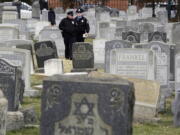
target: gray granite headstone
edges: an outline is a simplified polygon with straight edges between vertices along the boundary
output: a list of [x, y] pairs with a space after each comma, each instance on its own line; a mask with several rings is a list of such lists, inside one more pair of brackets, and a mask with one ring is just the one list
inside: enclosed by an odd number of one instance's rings
[[178, 52], [175, 56], [175, 91], [180, 91], [180, 55]]
[[19, 31], [17, 27], [17, 25], [4, 24], [0, 24], [0, 42], [7, 40], [18, 39], [19, 39]]
[[29, 40], [30, 38], [30, 33], [27, 27], [26, 20], [18, 19], [14, 19], [16, 20], [6, 20], [5, 23], [12, 24], [17, 24], [18, 25], [19, 33], [19, 39], [25, 40]]
[[49, 59], [56, 58], [58, 58], [56, 46], [54, 41], [40, 41], [42, 42], [38, 42], [34, 44], [35, 53], [37, 62], [37, 68], [44, 68], [44, 62]]
[[106, 51], [106, 59], [105, 57], [106, 67], [105, 72], [115, 74], [119, 74], [124, 76], [142, 79], [150, 80], [154, 80], [155, 78], [155, 57], [153, 51], [144, 49], [118, 48], [108, 48], [107, 46]]
[[108, 32], [110, 27], [110, 23], [108, 22], [100, 22], [98, 28], [99, 26], [99, 31], [98, 35], [99, 33], [99, 38], [109, 39], [109, 33]]
[[123, 32], [122, 35], [122, 39], [125, 40], [126, 40], [132, 43], [140, 43], [140, 33], [138, 33], [131, 31], [127, 31], [129, 32]]
[[154, 24], [150, 23], [141, 23], [139, 26], [139, 31], [141, 34], [141, 41], [148, 41], [148, 34], [154, 32]]
[[5, 23], [6, 20], [11, 20], [18, 19], [18, 15], [17, 8], [16, 6], [3, 6], [2, 18], [2, 22]]
[[34, 58], [34, 51], [32, 45], [33, 45], [33, 41], [31, 40], [25, 40], [16, 39], [12, 40], [8, 40], [1, 43], [0, 42], [0, 47], [4, 47], [17, 48], [22, 49], [29, 50], [31, 54], [31, 73], [33, 73], [35, 68], [37, 64], [35, 59]]
[[169, 45], [162, 42], [151, 42], [145, 45], [139, 45], [143, 48], [147, 48], [153, 50], [155, 52], [156, 60], [156, 68], [155, 80], [159, 82], [161, 86], [161, 92], [159, 105], [158, 110], [159, 111], [161, 112], [164, 111], [165, 107], [165, 102], [166, 98], [172, 95], [172, 91], [171, 91], [169, 83], [170, 75], [170, 47]]
[[167, 34], [163, 32], [159, 32], [157, 31], [155, 32], [149, 33], [148, 36], [148, 40], [149, 42], [154, 41], [158, 41], [167, 42]]
[[104, 68], [105, 60], [105, 44], [107, 40], [103, 39], [97, 39], [93, 40], [93, 47], [94, 57], [94, 61], [95, 67], [100, 68]]
[[6, 135], [6, 128], [7, 120], [7, 116], [8, 102], [5, 98], [2, 91], [0, 89], [0, 135]]
[[170, 47], [169, 45], [162, 42], [161, 42], [154, 41], [149, 43], [147, 44], [143, 44], [137, 45], [134, 47], [138, 48], [142, 48], [150, 49], [153, 51], [154, 51], [156, 58], [156, 77], [155, 77], [157, 81], [159, 81], [162, 87], [167, 88], [168, 88], [169, 84], [170, 66]]
[[174, 25], [173, 23], [172, 32], [172, 42], [176, 44], [176, 43], [180, 43], [180, 37], [179, 39], [180, 31], [180, 23], [175, 23]]
[[44, 29], [40, 31], [39, 37], [39, 41], [44, 41], [51, 40], [55, 42], [58, 53], [58, 56], [64, 57], [65, 48], [63, 38], [61, 32], [58, 27], [54, 26], [55, 27], [48, 26], [46, 27], [44, 27]]
[[88, 43], [84, 43], [78, 42], [79, 43], [74, 43], [72, 49], [72, 54], [73, 64], [73, 68], [74, 70], [83, 69], [93, 69], [94, 67], [94, 57], [93, 48], [92, 44]]
[[66, 75], [54, 76], [47, 79], [43, 81], [42, 103], [41, 128], [40, 126], [41, 135], [80, 135], [120, 135], [118, 134], [127, 135], [132, 135], [132, 130], [133, 110], [135, 98], [134, 95], [134, 89], [133, 84], [127, 81], [120, 78], [120, 77], [107, 74], [92, 73], [88, 75]]
[[124, 28], [116, 28], [115, 31], [115, 39], [120, 40], [122, 40], [122, 34], [124, 30]]
[[19, 107], [20, 102], [23, 94], [23, 90], [22, 88], [23, 82], [21, 78], [22, 74], [21, 68], [16, 66], [15, 66], [6, 60], [2, 59], [0, 59], [0, 88], [3, 92], [8, 101], [8, 111], [17, 111]]
[[88, 21], [90, 26], [90, 30], [89, 34], [91, 37], [95, 37], [96, 35], [96, 24], [95, 11], [96, 10], [92, 9], [90, 10], [89, 8], [88, 12], [86, 12], [84, 16], [86, 17]]
[[39, 19], [40, 19], [40, 5], [38, 0], [34, 0], [33, 4], [32, 5], [32, 18]]

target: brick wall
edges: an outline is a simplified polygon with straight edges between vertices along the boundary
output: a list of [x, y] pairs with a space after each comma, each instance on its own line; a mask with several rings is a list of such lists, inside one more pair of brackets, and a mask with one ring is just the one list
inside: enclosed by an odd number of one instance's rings
[[[113, 8], [117, 8], [122, 10], [126, 10], [128, 7], [128, 0], [110, 0], [105, 4], [108, 6]], [[52, 8], [58, 7], [62, 7], [62, 2], [59, 1], [61, 0], [48, 0], [49, 6], [50, 7], [54, 7]], [[91, 2], [90, 2], [91, 4], [93, 3]]]

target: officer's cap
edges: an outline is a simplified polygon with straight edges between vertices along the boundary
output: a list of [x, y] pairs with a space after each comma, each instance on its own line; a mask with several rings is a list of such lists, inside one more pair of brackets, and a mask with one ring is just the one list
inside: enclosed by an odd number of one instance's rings
[[83, 13], [85, 11], [81, 8], [78, 8], [76, 11], [76, 13]]
[[73, 11], [69, 11], [68, 13], [67, 11], [67, 15], [73, 16]]

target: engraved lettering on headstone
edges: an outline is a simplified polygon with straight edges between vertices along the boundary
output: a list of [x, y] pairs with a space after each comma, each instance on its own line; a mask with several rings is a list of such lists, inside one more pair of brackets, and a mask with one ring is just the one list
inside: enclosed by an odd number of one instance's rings
[[58, 97], [57, 96], [63, 93], [60, 92], [62, 92], [60, 87], [55, 85], [53, 86], [49, 89], [47, 90], [48, 94], [47, 101], [46, 100], [47, 103], [46, 110], [51, 109], [55, 104], [59, 104]]
[[[99, 117], [98, 108], [98, 96], [94, 94], [73, 94], [72, 96], [71, 111], [68, 117], [63, 120], [59, 121], [55, 123], [55, 130], [54, 128], [55, 133], [54, 135], [97, 135], [112, 135], [112, 128], [102, 121], [100, 115]], [[78, 119], [81, 118], [83, 119]]]

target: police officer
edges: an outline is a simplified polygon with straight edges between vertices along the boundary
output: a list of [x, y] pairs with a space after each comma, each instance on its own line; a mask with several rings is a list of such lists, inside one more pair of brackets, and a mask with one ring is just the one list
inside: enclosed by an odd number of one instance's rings
[[71, 59], [72, 61], [72, 46], [75, 41], [76, 43], [76, 26], [73, 15], [73, 11], [69, 11], [67, 14], [67, 17], [62, 20], [59, 25], [59, 29], [62, 31], [62, 35], [64, 39], [65, 49], [65, 58], [67, 59]]
[[89, 33], [90, 29], [90, 27], [88, 21], [83, 15], [82, 12], [83, 14], [83, 9], [79, 8], [79, 10], [78, 8], [76, 12], [77, 14], [76, 18], [75, 16], [75, 20], [77, 27], [77, 35], [76, 39], [77, 37], [77, 42], [84, 42], [85, 38], [85, 36]]

